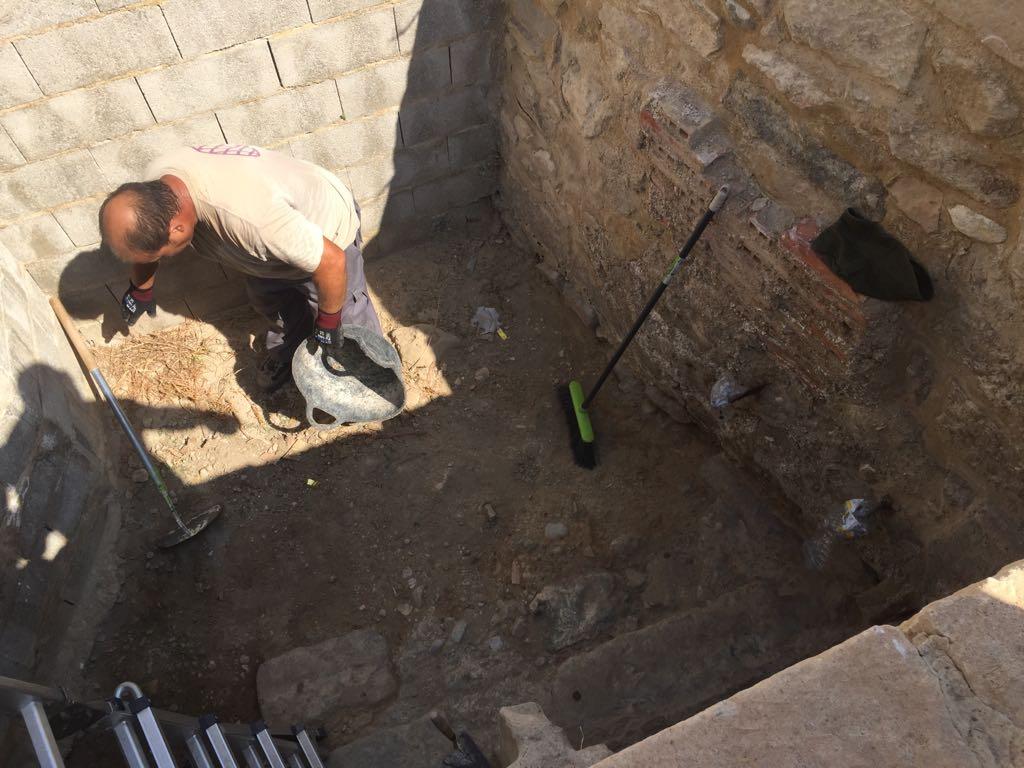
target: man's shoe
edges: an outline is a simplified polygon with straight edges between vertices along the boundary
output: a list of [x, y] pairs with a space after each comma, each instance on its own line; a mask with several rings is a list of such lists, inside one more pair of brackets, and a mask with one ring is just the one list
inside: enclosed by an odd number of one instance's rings
[[268, 394], [276, 391], [292, 380], [290, 361], [283, 360], [276, 355], [270, 354], [262, 363], [257, 373], [257, 385]]

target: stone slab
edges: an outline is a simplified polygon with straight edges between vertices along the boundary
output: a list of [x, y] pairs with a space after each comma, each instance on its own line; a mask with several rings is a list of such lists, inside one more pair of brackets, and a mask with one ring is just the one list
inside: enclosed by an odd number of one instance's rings
[[1024, 17], [1018, 4], [1001, 0], [927, 0], [930, 4], [953, 21], [973, 30], [980, 40], [992, 50], [1016, 66], [1024, 69]]
[[328, 768], [437, 768], [445, 756], [452, 751], [451, 744], [428, 719], [424, 717], [404, 725], [377, 730], [368, 736], [358, 739], [331, 752], [328, 762]]

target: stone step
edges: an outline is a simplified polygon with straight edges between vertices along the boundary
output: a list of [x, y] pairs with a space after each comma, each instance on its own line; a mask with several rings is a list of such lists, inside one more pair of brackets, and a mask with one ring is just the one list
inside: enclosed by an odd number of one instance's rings
[[423, 717], [403, 725], [382, 729], [334, 750], [329, 757], [328, 768], [437, 768], [444, 757], [452, 751], [452, 745], [427, 718]]

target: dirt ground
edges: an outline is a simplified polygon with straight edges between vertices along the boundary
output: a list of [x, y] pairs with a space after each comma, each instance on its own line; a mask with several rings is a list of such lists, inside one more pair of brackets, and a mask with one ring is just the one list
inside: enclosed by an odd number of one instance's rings
[[[446, 239], [367, 263], [367, 274], [386, 331], [426, 322], [460, 338], [435, 370], [408, 370], [413, 408], [391, 422], [322, 432], [303, 427], [301, 397], [293, 389], [265, 401], [254, 394], [260, 323], [248, 310], [160, 334], [199, 370], [191, 402], [165, 388], [143, 386], [118, 363], [130, 346], [103, 353], [115, 388], [134, 401], [129, 410], [185, 507], [224, 504], [223, 516], [201, 537], [170, 551], [153, 546], [169, 521], [151, 484], [130, 480], [140, 464], [124, 453], [125, 521], [119, 548], [122, 590], [82, 674], [105, 697], [124, 679], [137, 682], [158, 706], [192, 714], [214, 711], [225, 720], [257, 720], [256, 672], [262, 660], [367, 626], [385, 634], [401, 687], [394, 700], [331, 724], [329, 742], [332, 747], [379, 727], [399, 724], [439, 705], [493, 745], [497, 707], [543, 698], [545, 685], [561, 659], [679, 609], [649, 604], [640, 597], [651, 559], [670, 558], [694, 605], [757, 579], [785, 588], [802, 579], [799, 538], [789, 532], [761, 535], [735, 520], [709, 519], [712, 492], [701, 479], [700, 466], [719, 449], [695, 428], [675, 423], [621, 384], [611, 383], [595, 408], [601, 465], [589, 473], [571, 462], [565, 421], [554, 395], [555, 385], [579, 374], [592, 381], [608, 353], [504, 234], [490, 230]], [[547, 651], [525, 608], [541, 587], [595, 571], [612, 571], [630, 594], [603, 635], [553, 654]], [[480, 305], [498, 308], [507, 339], [478, 337], [469, 320]], [[85, 739], [72, 753], [70, 765], [93, 766], [112, 740]], [[848, 584], [823, 578], [813, 588], [827, 595], [841, 618]], [[464, 640], [454, 643], [450, 631], [460, 619], [469, 625]], [[546, 537], [549, 523], [564, 523], [565, 538]]]

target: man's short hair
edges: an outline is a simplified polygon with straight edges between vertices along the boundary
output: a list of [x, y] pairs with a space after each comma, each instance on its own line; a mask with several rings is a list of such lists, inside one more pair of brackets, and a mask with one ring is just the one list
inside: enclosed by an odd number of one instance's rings
[[108, 233], [104, 231], [103, 222], [105, 206], [114, 198], [123, 194], [129, 195], [131, 206], [135, 215], [134, 225], [125, 234], [125, 240], [128, 246], [136, 250], [148, 253], [155, 252], [168, 243], [171, 219], [177, 215], [180, 209], [178, 197], [168, 185], [159, 179], [145, 182], [130, 182], [122, 184], [106, 198], [99, 211], [100, 230], [104, 241], [108, 242]]

